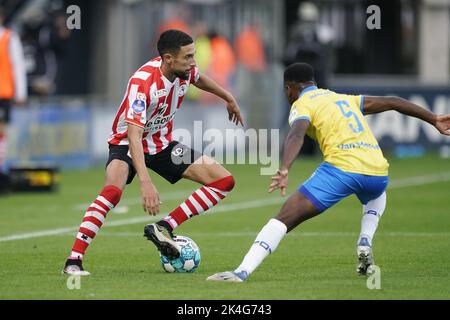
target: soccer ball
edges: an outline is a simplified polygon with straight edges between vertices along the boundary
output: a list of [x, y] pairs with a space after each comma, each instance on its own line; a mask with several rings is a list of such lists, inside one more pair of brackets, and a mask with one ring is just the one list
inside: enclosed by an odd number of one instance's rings
[[166, 272], [173, 273], [180, 273], [187, 272], [191, 273], [196, 271], [199, 266], [201, 259], [200, 250], [196, 243], [191, 239], [187, 237], [178, 235], [179, 236], [175, 236], [173, 240], [179, 244], [181, 248], [181, 253], [179, 258], [171, 260], [167, 257], [160, 254], [160, 261], [163, 268]]

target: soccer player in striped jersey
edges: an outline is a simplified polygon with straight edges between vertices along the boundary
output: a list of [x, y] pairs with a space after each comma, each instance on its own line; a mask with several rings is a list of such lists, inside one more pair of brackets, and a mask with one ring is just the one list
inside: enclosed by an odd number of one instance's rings
[[288, 173], [302, 146], [305, 134], [318, 141], [324, 160], [311, 177], [302, 184], [287, 200], [276, 217], [270, 220], [262, 229], [240, 265], [233, 272], [227, 271], [212, 275], [206, 280], [237, 282], [245, 281], [270, 253], [273, 253], [285, 234], [303, 222], [323, 212], [349, 195], [355, 194], [363, 206], [360, 235], [357, 241], [356, 249], [358, 261], [357, 270], [359, 274], [370, 274], [373, 269], [372, 240], [386, 205], [386, 187], [388, 183], [388, 164], [364, 117], [365, 114], [373, 114], [391, 110], [418, 118], [431, 124], [442, 134], [450, 136], [450, 115], [437, 115], [406, 100], [396, 97], [357, 96], [340, 94], [327, 90], [317, 88], [314, 79], [314, 72], [310, 65], [303, 63], [295, 63], [286, 68], [284, 74], [285, 92], [289, 102], [292, 106], [289, 118], [290, 130], [285, 140], [282, 164], [269, 187], [269, 193], [279, 188], [284, 196], [288, 181]]
[[192, 84], [225, 100], [230, 122], [243, 125], [243, 121], [238, 104], [232, 95], [207, 76], [198, 72], [194, 58], [195, 50], [193, 39], [187, 34], [178, 30], [168, 30], [161, 34], [157, 46], [160, 56], [149, 61], [137, 70], [129, 80], [126, 92], [113, 123], [112, 132], [108, 140], [109, 146], [109, 158], [106, 165], [106, 177], [104, 186], [94, 201], [88, 208], [83, 219], [63, 271], [68, 274], [89, 275], [83, 268], [82, 261], [86, 250], [104, 222], [108, 212], [118, 204], [124, 189], [133, 179], [136, 174], [139, 178], [143, 209], [151, 215], [157, 215], [160, 210], [160, 201], [158, 192], [147, 170], [149, 168], [173, 184], [183, 178], [197, 182], [203, 185], [187, 199], [160, 221], [145, 226], [144, 234], [157, 248], [162, 254], [174, 259], [180, 255], [179, 245], [173, 239], [173, 229], [192, 217], [196, 216], [214, 206], [233, 189], [234, 180], [230, 172], [214, 160], [172, 139], [173, 121], [175, 114], [180, 107], [188, 88]]

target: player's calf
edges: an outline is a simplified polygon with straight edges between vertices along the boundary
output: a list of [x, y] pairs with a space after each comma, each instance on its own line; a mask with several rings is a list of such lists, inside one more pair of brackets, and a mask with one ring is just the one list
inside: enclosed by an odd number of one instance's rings
[[70, 256], [67, 258], [70, 260], [79, 259], [83, 259], [85, 252], [99, 231], [103, 224], [109, 211], [115, 207], [120, 200], [123, 191], [114, 185], [107, 185], [102, 190], [95, 200], [88, 208], [83, 219], [73, 245]]

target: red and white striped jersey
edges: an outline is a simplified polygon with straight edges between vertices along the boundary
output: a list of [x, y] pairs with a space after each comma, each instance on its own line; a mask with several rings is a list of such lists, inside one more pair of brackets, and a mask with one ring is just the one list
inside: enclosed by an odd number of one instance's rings
[[127, 122], [144, 128], [143, 139], [142, 141], [145, 153], [152, 154], [156, 154], [165, 149], [172, 140], [173, 119], [176, 112], [178, 110], [190, 84], [195, 83], [199, 77], [198, 67], [194, 67], [191, 71], [190, 77], [187, 81], [177, 77], [172, 83], [162, 74], [160, 69], [161, 63], [161, 57], [157, 57], [149, 61], [137, 70], [128, 82], [126, 93], [114, 120], [112, 128], [112, 132], [108, 139], [108, 144], [119, 145], [129, 145], [127, 134]]

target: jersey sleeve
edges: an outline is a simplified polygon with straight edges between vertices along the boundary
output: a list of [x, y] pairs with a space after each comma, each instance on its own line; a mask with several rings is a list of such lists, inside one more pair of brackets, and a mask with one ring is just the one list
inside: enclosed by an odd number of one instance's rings
[[191, 84], [193, 84], [197, 82], [199, 78], [200, 75], [199, 70], [197, 66], [193, 67], [195, 68], [192, 68], [190, 75], [190, 80], [189, 80]]
[[147, 106], [149, 105], [149, 98], [145, 89], [145, 83], [139, 79], [134, 79], [132, 78], [130, 82], [126, 99], [126, 103], [125, 122], [133, 124], [143, 128], [146, 123]]
[[308, 105], [304, 104], [301, 104], [297, 102], [292, 106], [290, 113], [288, 121], [289, 122], [289, 126], [292, 126], [293, 123], [298, 120], [308, 120], [310, 123], [312, 119], [312, 114], [311, 110]]
[[352, 98], [362, 113], [364, 114], [364, 96], [362, 95], [351, 95], [350, 97]]

